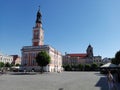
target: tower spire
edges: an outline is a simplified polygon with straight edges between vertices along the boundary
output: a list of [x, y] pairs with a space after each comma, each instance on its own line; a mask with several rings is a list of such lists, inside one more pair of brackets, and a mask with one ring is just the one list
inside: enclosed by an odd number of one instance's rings
[[36, 17], [36, 24], [42, 24], [41, 16], [42, 17], [40, 10], [40, 6], [39, 6]]

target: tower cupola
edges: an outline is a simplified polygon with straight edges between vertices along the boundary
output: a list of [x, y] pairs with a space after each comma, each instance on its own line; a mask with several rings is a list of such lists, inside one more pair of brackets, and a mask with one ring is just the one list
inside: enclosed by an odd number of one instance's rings
[[93, 48], [89, 43], [89, 45], [86, 51], [87, 52], [87, 56], [90, 58], [94, 57], [93, 56]]
[[42, 27], [42, 18], [41, 20], [42, 15], [40, 11], [40, 6], [36, 16], [36, 27]]
[[37, 13], [36, 23], [42, 23], [41, 20], [42, 14], [41, 16], [40, 10], [40, 8]]

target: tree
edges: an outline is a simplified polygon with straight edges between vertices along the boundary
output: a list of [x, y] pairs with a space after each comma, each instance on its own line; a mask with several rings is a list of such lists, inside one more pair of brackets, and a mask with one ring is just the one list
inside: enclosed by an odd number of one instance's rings
[[20, 64], [18, 63], [14, 66], [20, 66]]
[[65, 72], [66, 71], [71, 71], [72, 70], [72, 66], [68, 64], [66, 65], [64, 65]]
[[79, 63], [78, 68], [81, 72], [82, 71], [84, 67], [81, 63], [80, 65]]
[[37, 54], [36, 59], [37, 64], [41, 67], [41, 74], [43, 71], [43, 67], [49, 64], [50, 62], [50, 57], [46, 51], [42, 51]]
[[0, 62], [0, 68], [3, 67], [4, 67], [4, 63], [2, 62]]
[[117, 53], [116, 51], [115, 58], [111, 58], [113, 59], [111, 60], [113, 64], [119, 65], [120, 63], [120, 51], [118, 51]]
[[77, 65], [76, 64], [72, 64], [71, 67], [72, 71], [76, 71], [77, 69]]
[[118, 51], [115, 55], [116, 63], [117, 65], [120, 64], [120, 51]]
[[97, 69], [98, 69], [98, 65], [96, 63], [92, 63], [94, 64], [91, 64], [91, 68], [93, 71]]
[[115, 58], [111, 58], [111, 63], [116, 64], [117, 64], [117, 60]]
[[99, 63], [101, 64], [99, 66], [105, 65], [103, 63]]
[[11, 67], [10, 63], [8, 62], [6, 62], [5, 65], [5, 67]]
[[12, 64], [11, 62], [11, 67], [14, 66], [13, 62]]
[[86, 70], [84, 71], [89, 71], [91, 67], [90, 64], [85, 64], [84, 69]]

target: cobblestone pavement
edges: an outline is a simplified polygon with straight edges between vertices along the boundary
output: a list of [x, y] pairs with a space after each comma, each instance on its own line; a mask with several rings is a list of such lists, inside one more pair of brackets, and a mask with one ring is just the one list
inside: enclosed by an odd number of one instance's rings
[[[16, 74], [4, 74], [0, 76], [0, 90], [108, 90], [107, 79], [106, 81], [106, 76], [99, 74], [99, 72], [62, 72], [60, 73], [52, 73], [36, 74], [28, 74], [24, 75]], [[120, 90], [120, 88], [117, 89]]]

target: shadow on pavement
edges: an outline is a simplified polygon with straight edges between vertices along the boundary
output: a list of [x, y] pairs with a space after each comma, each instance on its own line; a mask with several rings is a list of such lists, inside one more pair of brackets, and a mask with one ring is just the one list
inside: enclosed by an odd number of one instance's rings
[[[109, 90], [108, 83], [107, 82], [107, 78], [105, 77], [101, 77], [98, 82], [97, 82], [95, 86], [98, 87], [102, 88], [99, 90]], [[116, 81], [116, 85], [115, 85], [117, 89], [115, 90], [120, 90], [120, 83], [117, 83]]]
[[95, 72], [97, 73], [93, 73], [97, 76], [105, 76], [105, 74], [101, 74], [100, 72]]
[[97, 82], [95, 86], [98, 87], [102, 88], [100, 89], [103, 90], [109, 90], [106, 77], [101, 77], [98, 82]]
[[12, 72], [7, 74], [14, 75], [36, 75], [38, 73], [30, 72]]
[[59, 88], [58, 90], [65, 90], [63, 88]]

